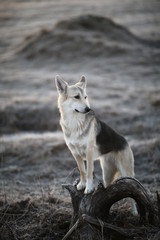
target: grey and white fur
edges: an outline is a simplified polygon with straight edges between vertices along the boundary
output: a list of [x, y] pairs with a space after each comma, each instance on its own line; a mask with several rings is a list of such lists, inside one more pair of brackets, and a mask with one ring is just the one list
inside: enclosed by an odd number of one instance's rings
[[[130, 147], [125, 138], [118, 133], [106, 124], [98, 119], [95, 115], [94, 111], [90, 107], [90, 106], [86, 90], [86, 79], [83, 75], [79, 82], [74, 85], [70, 85], [58, 76], [56, 76], [56, 82], [57, 90], [59, 94], [58, 101], [58, 106], [60, 113], [60, 123], [62, 130], [64, 134], [64, 138], [66, 143], [77, 163], [80, 173], [80, 182], [78, 183], [77, 188], [79, 190], [85, 189], [83, 193], [87, 194], [91, 193], [94, 189], [93, 177], [94, 165], [94, 160], [99, 159], [102, 170], [104, 187], [107, 187], [113, 180], [118, 171], [119, 176], [127, 176], [134, 177], [134, 159], [132, 151]], [[133, 214], [138, 214], [134, 202], [132, 205], [132, 210]], [[84, 160], [86, 160], [87, 164], [86, 170], [85, 167]]]

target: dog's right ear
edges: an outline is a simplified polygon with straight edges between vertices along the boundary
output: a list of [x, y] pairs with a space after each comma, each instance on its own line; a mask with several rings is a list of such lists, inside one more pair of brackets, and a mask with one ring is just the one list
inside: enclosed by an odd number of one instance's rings
[[67, 81], [66, 83], [63, 79], [59, 78], [61, 77], [57, 75], [55, 78], [55, 81], [58, 93], [61, 94], [66, 94], [67, 92], [67, 85], [68, 87]]

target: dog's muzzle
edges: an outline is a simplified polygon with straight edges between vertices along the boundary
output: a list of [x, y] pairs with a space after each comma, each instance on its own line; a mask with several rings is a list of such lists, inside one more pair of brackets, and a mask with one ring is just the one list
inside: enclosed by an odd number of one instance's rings
[[92, 110], [88, 107], [85, 108], [85, 113], [91, 112], [89, 111]]
[[89, 112], [90, 112], [91, 109], [88, 107], [86, 107], [84, 112], [80, 112], [79, 110], [75, 109], [76, 112], [85, 114]]

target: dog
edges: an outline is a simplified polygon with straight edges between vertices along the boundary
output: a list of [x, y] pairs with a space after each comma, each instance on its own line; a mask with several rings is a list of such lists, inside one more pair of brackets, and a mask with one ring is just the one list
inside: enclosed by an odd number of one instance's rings
[[[80, 181], [77, 185], [77, 190], [81, 190], [85, 189], [83, 193], [87, 194], [91, 193], [94, 189], [93, 179], [94, 163], [96, 159], [100, 160], [100, 164], [102, 169], [103, 181], [104, 187], [107, 187], [113, 180], [116, 173], [118, 172], [120, 176], [127, 176], [134, 177], [134, 159], [132, 151], [130, 147], [125, 138], [118, 133], [106, 124], [98, 119], [93, 111], [90, 106], [86, 90], [87, 83], [86, 79], [83, 75], [79, 82], [74, 85], [70, 85], [65, 81], [58, 76], [57, 75], [55, 79], [57, 90], [59, 95], [58, 100], [58, 106], [60, 114], [60, 123], [64, 136], [65, 141], [72, 154], [76, 161], [80, 172]], [[132, 204], [132, 210], [134, 215], [137, 215], [135, 204]], [[86, 160], [87, 164], [86, 170], [85, 167], [84, 160]]]

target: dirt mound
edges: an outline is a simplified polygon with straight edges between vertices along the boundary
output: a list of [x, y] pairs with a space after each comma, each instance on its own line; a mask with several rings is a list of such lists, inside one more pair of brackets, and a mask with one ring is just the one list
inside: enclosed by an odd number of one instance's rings
[[24, 57], [30, 60], [43, 58], [48, 59], [66, 59], [75, 60], [76, 58], [91, 57], [95, 57], [99, 56], [104, 57], [111, 57], [115, 56], [124, 55], [135, 49], [135, 44], [142, 42], [128, 30], [124, 27], [115, 23], [108, 18], [101, 17], [90, 15], [81, 16], [58, 22], [52, 30], [42, 29], [38, 34], [27, 36], [23, 44], [18, 51], [19, 53], [24, 55]]
[[133, 42], [134, 40], [138, 40], [138, 38], [136, 37], [126, 28], [118, 24], [117, 24], [113, 21], [111, 19], [100, 16], [88, 15], [84, 15], [82, 16], [70, 19], [67, 21], [62, 21], [58, 22], [55, 28], [56, 29], [62, 29], [68, 31], [68, 30], [75, 31], [83, 31], [87, 34], [89, 30], [89, 32], [93, 32], [101, 34], [110, 40], [116, 41], [119, 42], [126, 42], [130, 41]]

